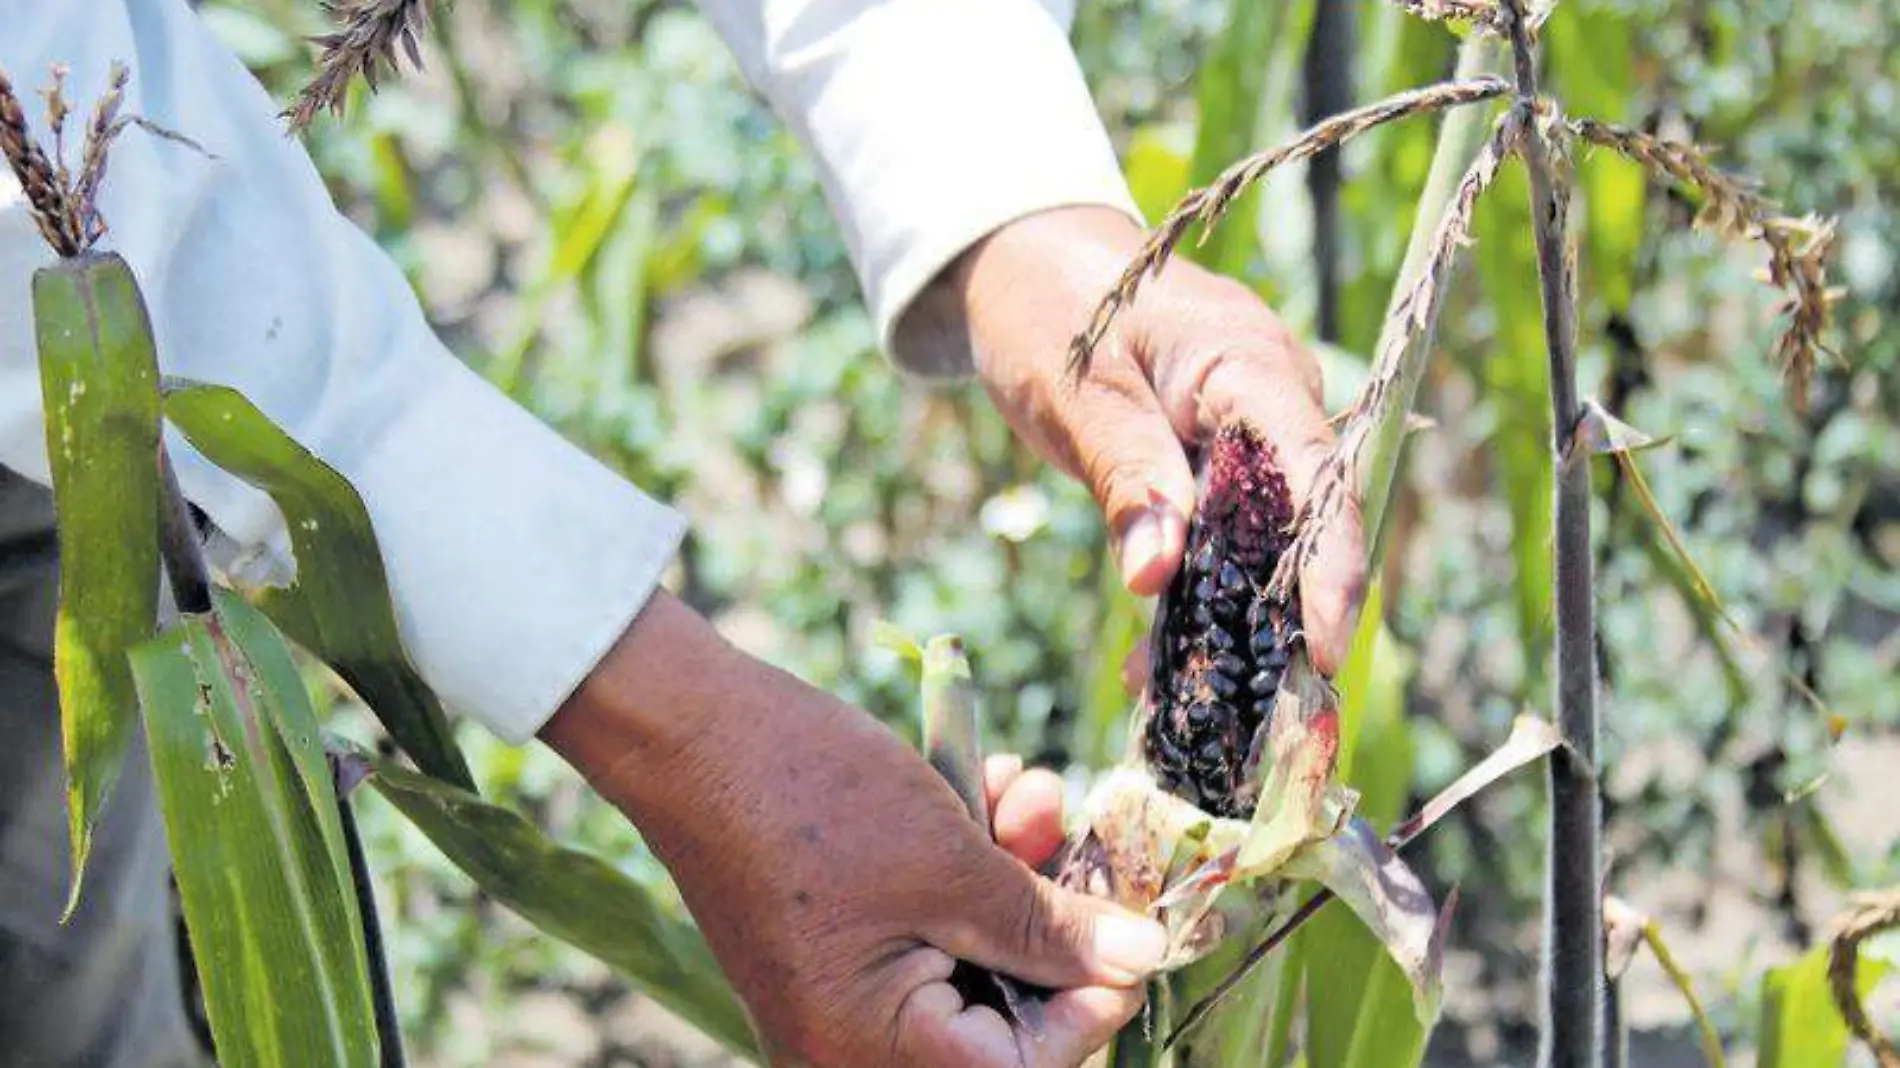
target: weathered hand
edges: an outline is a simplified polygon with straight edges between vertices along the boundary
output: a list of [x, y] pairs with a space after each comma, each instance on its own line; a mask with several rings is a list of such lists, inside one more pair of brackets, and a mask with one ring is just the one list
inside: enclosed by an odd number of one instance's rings
[[[1139, 594], [1157, 594], [1179, 566], [1196, 489], [1184, 442], [1198, 441], [1225, 420], [1243, 416], [1256, 423], [1277, 450], [1296, 502], [1305, 499], [1334, 440], [1322, 405], [1319, 366], [1276, 315], [1247, 288], [1177, 257], [1123, 309], [1079, 381], [1068, 375], [1069, 344], [1140, 247], [1144, 235], [1132, 221], [1112, 209], [1079, 207], [1051, 210], [1005, 225], [963, 255], [944, 279], [960, 304], [980, 375], [1007, 421], [1032, 449], [1090, 486], [1107, 519], [1125, 584]], [[1304, 622], [1317, 668], [1335, 671], [1348, 648], [1366, 579], [1360, 519], [1355, 505], [1326, 528], [1315, 560], [1300, 576]]]
[[[662, 592], [541, 735], [630, 817], [669, 868], [722, 965], [752, 1012], [774, 1064], [847, 1068], [1068, 1068], [1102, 1045], [1140, 1005], [1139, 980], [1161, 960], [1165, 939], [1159, 925], [1063, 890], [1031, 872], [1060, 845], [1060, 784], [1047, 772], [1023, 772], [1008, 760], [992, 761], [987, 778], [1000, 850], [969, 817], [956, 795], [918, 755], [870, 717], [728, 647], [690, 611]], [[956, 960], [966, 960], [1060, 991], [1047, 1007], [1039, 1037], [1013, 1027], [992, 1009], [966, 1006], [948, 981]]]

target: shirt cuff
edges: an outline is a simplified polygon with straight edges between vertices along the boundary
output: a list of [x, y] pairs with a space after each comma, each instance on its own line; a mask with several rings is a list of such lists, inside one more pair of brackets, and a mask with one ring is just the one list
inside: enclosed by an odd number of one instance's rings
[[900, 0], [863, 11], [851, 30], [782, 59], [796, 82], [823, 85], [800, 118], [825, 165], [828, 189], [846, 228], [880, 338], [901, 367], [932, 378], [969, 372], [971, 361], [967, 337], [923, 324], [898, 330], [908, 308], [963, 250], [1007, 222], [1048, 208], [1104, 204], [1140, 218], [1060, 21], [1042, 5], [1018, 0]]
[[[479, 721], [505, 741], [517, 744], [530, 740], [612, 647], [645, 605], [677, 551], [687, 525], [680, 514], [648, 497], [512, 403], [463, 365], [444, 355], [364, 453], [337, 450], [332, 463], [355, 486], [371, 517], [385, 563], [401, 637], [417, 671], [448, 706]], [[236, 545], [258, 546], [260, 551], [218, 561], [242, 580], [280, 579], [287, 550], [281, 522], [269, 501], [248, 495], [234, 513], [207, 504], [227, 552]]]
[[573, 446], [456, 362], [445, 361], [437, 382], [412, 405], [350, 475], [377, 522], [402, 631], [418, 670], [431, 681], [445, 702], [477, 718], [506, 741], [520, 743], [532, 737], [617, 641], [657, 587], [685, 532], [685, 521]]

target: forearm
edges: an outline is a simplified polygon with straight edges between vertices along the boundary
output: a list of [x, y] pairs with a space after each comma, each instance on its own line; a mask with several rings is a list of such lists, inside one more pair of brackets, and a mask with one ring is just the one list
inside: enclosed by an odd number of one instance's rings
[[579, 771], [595, 790], [641, 824], [671, 816], [677, 795], [695, 791], [692, 768], [706, 738], [725, 730], [729, 710], [783, 707], [783, 694], [771, 694], [773, 678], [790, 680], [732, 647], [702, 617], [662, 589], [656, 593], [588, 677], [539, 732], [539, 738]]

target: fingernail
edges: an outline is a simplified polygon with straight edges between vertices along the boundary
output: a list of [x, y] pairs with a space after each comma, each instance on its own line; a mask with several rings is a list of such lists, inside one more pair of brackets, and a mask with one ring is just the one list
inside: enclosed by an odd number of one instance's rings
[[1148, 920], [1111, 914], [1097, 917], [1094, 929], [1094, 946], [1099, 964], [1118, 981], [1131, 983], [1141, 980], [1159, 969], [1167, 954], [1167, 935], [1161, 924]]
[[1020, 776], [1026, 770], [1023, 758], [1016, 754], [993, 754], [985, 759], [985, 774], [992, 781], [1010, 782]]

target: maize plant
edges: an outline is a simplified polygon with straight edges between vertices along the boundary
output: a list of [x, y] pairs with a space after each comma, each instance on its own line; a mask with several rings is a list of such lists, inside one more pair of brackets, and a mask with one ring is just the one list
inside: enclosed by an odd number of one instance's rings
[[[128, 74], [117, 68], [89, 120], [77, 169], [60, 155], [69, 110], [58, 71], [47, 94], [51, 152], [34, 137], [10, 80], [0, 70], [0, 146], [57, 261], [35, 273], [32, 292], [62, 568], [55, 655], [72, 826], [72, 902], [79, 901], [93, 827], [119, 776], [133, 732], [142, 719], [218, 1063], [234, 1068], [319, 1065], [364, 1068], [403, 1064], [402, 1044], [381, 950], [373, 896], [349, 809], [350, 789], [366, 781], [486, 892], [546, 932], [593, 954], [740, 1056], [757, 1057], [751, 1025], [696, 928], [604, 860], [552, 844], [524, 818], [481, 799], [438, 700], [415, 672], [401, 646], [374, 529], [355, 490], [232, 388], [162, 378], [147, 307], [128, 262], [95, 247], [108, 228], [97, 207], [113, 139], [135, 124], [198, 152], [190, 140], [119, 113]], [[209, 573], [200, 535], [172, 473], [160, 429], [169, 422], [210, 462], [270, 494], [285, 517], [297, 566], [295, 583], [284, 588], [226, 589]], [[326, 738], [290, 648], [293, 641], [351, 683], [416, 770]], [[159, 615], [161, 573], [171, 589], [171, 611]]]
[[[1551, 824], [1546, 907], [1543, 1062], [1558, 1068], [1595, 1068], [1604, 1063], [1604, 937], [1598, 785], [1595, 632], [1589, 526], [1590, 458], [1603, 453], [1622, 459], [1649, 440], [1577, 392], [1575, 250], [1567, 226], [1572, 191], [1566, 155], [1577, 142], [1613, 149], [1704, 200], [1700, 223], [1768, 247], [1771, 281], [1786, 290], [1788, 324], [1776, 348], [1796, 404], [1803, 404], [1831, 297], [1823, 264], [1834, 233], [1830, 220], [1790, 218], [1710, 165], [1695, 149], [1589, 119], [1569, 119], [1537, 82], [1537, 37], [1550, 5], [1533, 10], [1529, 0], [1476, 0], [1468, 3], [1403, 3], [1416, 16], [1462, 23], [1470, 33], [1456, 80], [1407, 92], [1321, 121], [1288, 144], [1239, 161], [1168, 214], [1071, 348], [1074, 364], [1084, 367], [1115, 318], [1197, 223], [1206, 237], [1242, 193], [1278, 165], [1305, 159], [1387, 121], [1495, 100], [1509, 100], [1486, 132], [1469, 111], [1447, 118], [1413, 240], [1362, 394], [1343, 418], [1339, 444], [1312, 495], [1294, 511], [1272, 453], [1245, 423], [1219, 427], [1200, 452], [1201, 485], [1183, 569], [1158, 606], [1151, 639], [1152, 673], [1136, 714], [1129, 760], [1095, 789], [1062, 876], [1067, 882], [1158, 917], [1174, 934], [1175, 962], [1185, 967], [1230, 937], [1271, 931], [1239, 967], [1187, 1009], [1174, 1034], [1199, 1023], [1292, 928], [1337, 893], [1378, 936], [1411, 981], [1419, 1017], [1428, 1024], [1437, 1004], [1442, 927], [1416, 879], [1352, 812], [1354, 794], [1333, 779], [1339, 741], [1334, 692], [1310, 667], [1302, 650], [1297, 576], [1316, 552], [1317, 534], [1357, 494], [1375, 546], [1412, 402], [1459, 252], [1470, 243], [1474, 208], [1508, 159], [1520, 159], [1529, 175], [1550, 370], [1555, 496], [1556, 726], [1544, 744], [1529, 727], [1485, 764], [1504, 766], [1550, 751]], [[1270, 1051], [1216, 1043], [1208, 1054], [1180, 1046], [1178, 1064], [1254, 1065]], [[1169, 1052], [1132, 1033], [1116, 1063], [1155, 1063]], [[1326, 887], [1295, 910], [1300, 882]], [[1446, 807], [1437, 802], [1406, 830], [1414, 834]], [[1483, 72], [1506, 55], [1511, 79]]]
[[[1437, 1015], [1446, 916], [1396, 852], [1485, 784], [1548, 753], [1552, 796], [1544, 1060], [1562, 1068], [1606, 1064], [1589, 493], [1590, 457], [1628, 454], [1647, 440], [1577, 391], [1568, 151], [1581, 144], [1622, 154], [1703, 203], [1702, 224], [1767, 246], [1770, 280], [1787, 291], [1788, 326], [1776, 347], [1798, 404], [1813, 370], [1830, 299], [1823, 263], [1834, 233], [1828, 220], [1790, 218], [1687, 146], [1565, 112], [1538, 84], [1535, 50], [1544, 15], [1525, 0], [1400, 0], [1415, 16], [1460, 23], [1468, 35], [1456, 77], [1322, 119], [1289, 143], [1239, 161], [1168, 214], [1072, 347], [1079, 365], [1196, 224], [1206, 238], [1248, 189], [1279, 165], [1307, 160], [1383, 123], [1447, 112], [1410, 247], [1359, 397], [1341, 419], [1339, 447], [1310, 496], [1296, 503], [1257, 427], [1235, 422], [1197, 445], [1200, 491], [1185, 563], [1155, 611], [1147, 685], [1133, 713], [1127, 757], [1095, 783], [1077, 830], [1052, 873], [1066, 884], [1160, 918], [1171, 934], [1171, 976], [1154, 984], [1150, 1012], [1115, 1044], [1114, 1064], [1224, 1068], [1284, 1063], [1287, 1022], [1276, 1011], [1270, 1042], [1250, 1014], [1289, 998], [1241, 996], [1292, 932], [1338, 897], [1397, 961], [1425, 1026]], [[696, 931], [600, 860], [553, 845], [519, 816], [482, 800], [434, 698], [402, 653], [370, 521], [353, 489], [230, 388], [162, 380], [137, 281], [124, 261], [94, 248], [106, 230], [96, 206], [112, 140], [139, 119], [118, 114], [123, 74], [100, 97], [76, 173], [59, 154], [67, 108], [52, 89], [53, 152], [35, 142], [13, 88], [0, 74], [0, 144], [58, 261], [35, 280], [34, 303], [63, 555], [58, 665], [73, 816], [74, 895], [79, 894], [91, 827], [110, 791], [134, 723], [146, 726], [219, 1059], [227, 1065], [398, 1064], [402, 1055], [375, 941], [374, 902], [349, 830], [349, 789], [366, 781], [491, 894], [544, 930], [604, 958], [669, 1008], [747, 1057], [757, 1052], [745, 1019]], [[1341, 695], [1312, 669], [1303, 645], [1298, 576], [1345, 501], [1359, 498], [1374, 550], [1436, 323], [1480, 199], [1513, 158], [1528, 168], [1552, 386], [1557, 632], [1555, 725], [1526, 717], [1496, 750], [1413, 817], [1383, 835], [1355, 813], [1356, 795], [1338, 776]], [[289, 589], [224, 590], [210, 574], [160, 442], [169, 422], [212, 462], [270, 493], [287, 518], [299, 579]], [[315, 80], [290, 111], [293, 127], [339, 105], [352, 80], [394, 71], [399, 48], [415, 60], [426, 5], [415, 0], [342, 3]], [[927, 755], [983, 820], [974, 702], [960, 645], [940, 638], [922, 647]], [[362, 695], [416, 770], [327, 743], [290, 660], [290, 642], [333, 667]], [[1038, 993], [1003, 977], [962, 974], [965, 992], [1033, 1022]], [[177, 614], [161, 626], [154, 597], [163, 570]], [[1839, 952], [1849, 998], [1858, 978], [1849, 940]], [[1415, 1050], [1366, 1064], [1416, 1063]]]

